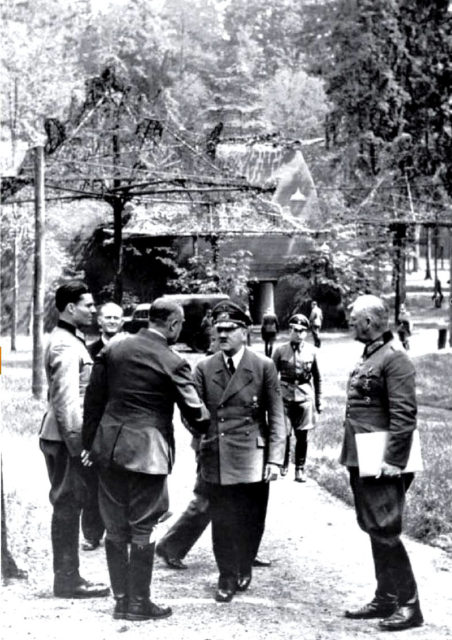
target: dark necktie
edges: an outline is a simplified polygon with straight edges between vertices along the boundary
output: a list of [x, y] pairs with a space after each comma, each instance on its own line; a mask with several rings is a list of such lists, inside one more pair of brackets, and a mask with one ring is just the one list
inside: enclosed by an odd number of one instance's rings
[[228, 357], [227, 359], [227, 363], [228, 369], [231, 375], [233, 375], [235, 372], [235, 368], [233, 360], [231, 357]]
[[291, 343], [291, 346], [294, 352], [300, 352], [300, 345], [297, 343]]

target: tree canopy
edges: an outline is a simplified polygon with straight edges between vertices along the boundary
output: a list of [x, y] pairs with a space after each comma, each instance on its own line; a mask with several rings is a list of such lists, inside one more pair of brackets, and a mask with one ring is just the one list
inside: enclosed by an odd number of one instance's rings
[[[92, 191], [98, 198], [116, 188], [112, 204], [122, 202], [116, 225], [125, 224], [124, 206], [133, 194], [131, 183], [144, 177], [156, 179], [165, 172], [217, 175], [215, 149], [219, 141], [324, 139], [324, 149], [306, 147], [307, 157], [320, 195], [322, 214], [314, 231], [321, 231], [319, 243], [328, 235], [331, 247], [337, 249], [337, 273], [348, 272], [359, 262], [366, 263], [370, 254], [380, 255], [381, 239], [366, 239], [366, 222], [388, 225], [405, 219], [450, 221], [451, 171], [451, 15], [448, 1], [370, 0], [222, 0], [134, 0], [97, 3], [87, 0], [4, 0], [2, 7], [2, 141], [24, 140], [31, 146], [43, 138], [50, 158], [48, 173], [52, 196], [76, 197], [77, 190]], [[18, 223], [6, 209], [2, 222], [6, 226]], [[363, 275], [361, 288], [369, 286], [369, 268]], [[387, 241], [380, 259], [391, 259]], [[262, 219], [262, 231], [271, 231], [267, 219]], [[68, 141], [84, 155], [68, 150]], [[155, 207], [156, 220], [163, 208]]]

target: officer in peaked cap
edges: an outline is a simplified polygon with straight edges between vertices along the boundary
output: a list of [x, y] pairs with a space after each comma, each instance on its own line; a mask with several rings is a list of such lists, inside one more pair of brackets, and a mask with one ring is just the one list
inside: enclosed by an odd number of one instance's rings
[[288, 426], [290, 430], [287, 439], [285, 459], [281, 474], [286, 476], [289, 466], [291, 444], [290, 439], [293, 430], [296, 442], [295, 449], [295, 481], [300, 482], [306, 482], [305, 467], [308, 443], [308, 432], [315, 427], [314, 407], [319, 414], [321, 410], [321, 377], [317, 359], [317, 349], [306, 343], [305, 339], [311, 324], [306, 316], [298, 313], [292, 316], [289, 321], [290, 332], [289, 341], [278, 346], [273, 354], [273, 360], [280, 375], [281, 386]]
[[249, 317], [238, 305], [231, 301], [222, 301], [215, 306], [213, 310], [213, 317], [214, 325], [218, 328], [222, 327], [226, 328], [242, 327], [246, 327], [251, 324], [251, 320]]
[[282, 399], [276, 368], [270, 358], [259, 356], [246, 346], [247, 328], [251, 322], [249, 317], [236, 303], [225, 301], [216, 305], [213, 310], [214, 325], [218, 340], [218, 352], [199, 362], [195, 370], [196, 386], [211, 415], [208, 433], [201, 438], [199, 453], [200, 475], [206, 486], [210, 507], [213, 549], [219, 572], [216, 600], [223, 603], [230, 602], [237, 591], [246, 591], [251, 583], [252, 569], [264, 530], [270, 481], [276, 479], [284, 459], [286, 432]]

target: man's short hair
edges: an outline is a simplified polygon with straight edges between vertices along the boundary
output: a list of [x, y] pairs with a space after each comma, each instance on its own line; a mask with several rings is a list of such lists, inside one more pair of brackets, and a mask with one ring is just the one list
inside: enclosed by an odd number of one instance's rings
[[98, 311], [98, 315], [104, 315], [104, 311], [105, 307], [112, 306], [114, 306], [122, 316], [124, 312], [123, 311], [122, 307], [120, 305], [113, 301], [109, 301], [104, 303], [99, 307]]
[[372, 319], [373, 326], [378, 329], [384, 329], [387, 327], [389, 318], [389, 310], [384, 300], [374, 295], [366, 294], [360, 296], [353, 302], [351, 306], [355, 313], [364, 313], [369, 315]]
[[55, 294], [55, 306], [59, 312], [63, 312], [69, 303], [77, 303], [84, 294], [90, 293], [87, 285], [83, 281], [74, 279], [66, 282], [58, 288]]
[[169, 317], [175, 314], [182, 316], [184, 315], [182, 306], [176, 302], [161, 297], [153, 301], [149, 309], [149, 321], [154, 324], [164, 326]]

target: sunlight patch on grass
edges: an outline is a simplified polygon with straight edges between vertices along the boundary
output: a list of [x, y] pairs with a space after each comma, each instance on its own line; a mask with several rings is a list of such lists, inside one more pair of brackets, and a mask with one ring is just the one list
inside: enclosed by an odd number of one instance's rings
[[424, 405], [452, 410], [452, 353], [445, 352], [441, 353], [439, 352], [416, 357], [413, 359], [416, 369], [417, 395], [419, 405]]

